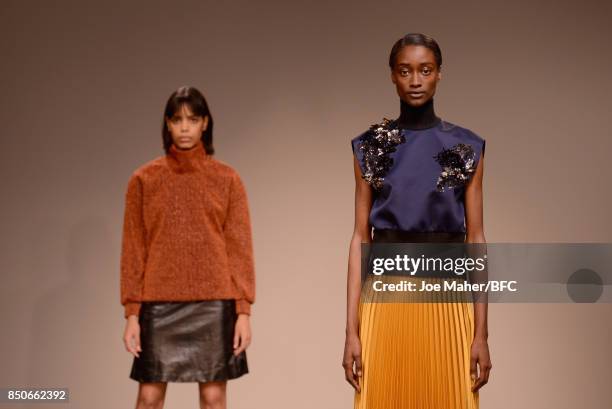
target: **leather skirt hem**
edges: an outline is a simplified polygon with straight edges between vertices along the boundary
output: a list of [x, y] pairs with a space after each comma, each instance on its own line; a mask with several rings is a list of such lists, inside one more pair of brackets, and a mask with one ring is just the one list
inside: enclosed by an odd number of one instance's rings
[[235, 356], [233, 350], [234, 329], [237, 318], [235, 307], [235, 300], [205, 300], [184, 302], [169, 301], [157, 302], [142, 302], [139, 316], [141, 351], [138, 357], [134, 358], [129, 378], [136, 381], [149, 383], [160, 382], [206, 382], [223, 381], [237, 378], [249, 372], [247, 363], [246, 350]]
[[130, 378], [140, 383], [174, 382], [180, 383], [183, 382], [198, 382], [200, 383], [225, 381], [235, 379], [249, 373], [247, 369], [225, 376], [211, 377], [207, 374], [203, 373], [199, 374], [195, 373], [190, 373], [189, 376], [180, 376], [172, 375], [148, 377], [140, 377], [130, 374]]

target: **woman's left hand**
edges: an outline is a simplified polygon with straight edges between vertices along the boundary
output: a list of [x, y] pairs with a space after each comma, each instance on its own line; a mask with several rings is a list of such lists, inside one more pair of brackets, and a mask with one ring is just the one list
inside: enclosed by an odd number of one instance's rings
[[250, 345], [251, 339], [251, 331], [250, 326], [249, 315], [245, 314], [239, 314], [235, 324], [234, 337], [233, 345], [234, 349], [234, 355], [238, 355], [245, 350]]
[[[488, 343], [486, 339], [475, 338], [472, 344], [471, 348], [470, 371], [471, 377], [473, 381], [472, 388], [473, 393], [477, 391], [488, 382], [490, 370], [491, 370], [492, 366], [489, 353]], [[477, 365], [479, 370], [477, 372]]]

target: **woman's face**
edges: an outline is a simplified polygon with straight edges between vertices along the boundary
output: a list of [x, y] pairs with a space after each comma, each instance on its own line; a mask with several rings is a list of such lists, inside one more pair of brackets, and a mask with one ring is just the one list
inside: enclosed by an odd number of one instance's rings
[[417, 107], [422, 105], [434, 96], [437, 84], [441, 77], [440, 69], [438, 69], [433, 51], [426, 47], [418, 45], [409, 45], [401, 48], [396, 57], [395, 66], [391, 72], [391, 78], [396, 87], [397, 93], [402, 100], [411, 106]]
[[206, 130], [208, 123], [208, 116], [203, 118], [198, 115], [194, 115], [189, 107], [185, 104], [183, 104], [178, 112], [171, 118], [166, 118], [166, 124], [172, 138], [174, 144], [181, 149], [189, 149], [195, 146], [200, 141], [203, 131]]

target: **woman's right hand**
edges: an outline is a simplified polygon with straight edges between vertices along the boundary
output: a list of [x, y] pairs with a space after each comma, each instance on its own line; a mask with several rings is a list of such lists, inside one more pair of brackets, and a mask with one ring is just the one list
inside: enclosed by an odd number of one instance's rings
[[347, 334], [345, 342], [344, 354], [342, 366], [344, 367], [346, 380], [352, 385], [357, 392], [360, 392], [359, 378], [362, 376], [361, 346], [360, 340], [357, 334]]
[[141, 352], [140, 337], [140, 328], [138, 320], [138, 316], [134, 315], [130, 315], [126, 321], [126, 325], [123, 337], [124, 344], [127, 351], [131, 353], [136, 357], [139, 357], [139, 352]]

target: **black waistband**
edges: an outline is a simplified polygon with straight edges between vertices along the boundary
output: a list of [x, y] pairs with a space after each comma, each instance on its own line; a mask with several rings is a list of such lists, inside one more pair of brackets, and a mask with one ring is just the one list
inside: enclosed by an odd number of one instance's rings
[[418, 232], [390, 229], [374, 229], [373, 238], [373, 242], [400, 243], [421, 243], [438, 242], [442, 243], [447, 242], [463, 243], [465, 240], [465, 232]]

